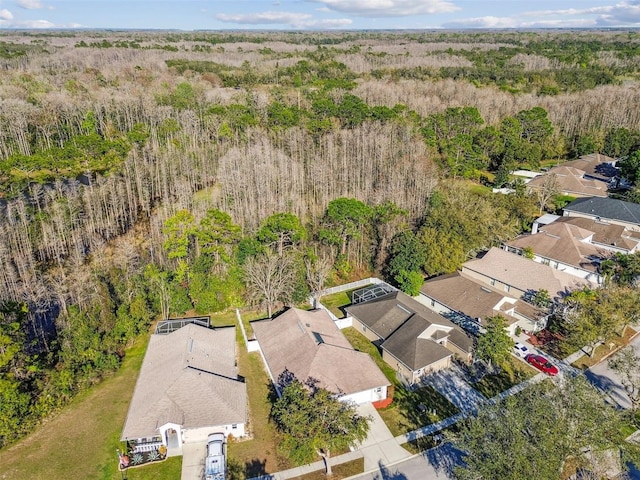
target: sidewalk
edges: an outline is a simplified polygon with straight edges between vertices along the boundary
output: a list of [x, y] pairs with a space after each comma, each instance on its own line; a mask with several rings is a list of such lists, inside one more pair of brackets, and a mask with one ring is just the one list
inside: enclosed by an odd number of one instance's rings
[[[393, 464], [409, 458], [413, 456], [399, 444], [404, 443], [397, 440], [402, 437], [394, 438], [377, 411], [371, 403], [360, 405], [357, 409], [359, 415], [371, 417], [370, 430], [368, 436], [356, 450], [329, 459], [332, 466], [359, 459], [364, 457], [364, 472], [378, 470], [380, 462], [384, 464]], [[326, 469], [322, 460], [313, 463], [293, 468], [288, 470], [253, 478], [248, 480], [283, 480], [295, 478], [316, 471]]]

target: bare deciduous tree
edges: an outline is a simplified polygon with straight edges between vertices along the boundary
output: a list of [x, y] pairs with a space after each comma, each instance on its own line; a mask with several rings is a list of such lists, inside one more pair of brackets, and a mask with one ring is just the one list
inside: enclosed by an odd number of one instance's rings
[[271, 318], [273, 307], [279, 302], [288, 303], [293, 292], [295, 277], [295, 271], [291, 258], [286, 255], [280, 257], [267, 251], [259, 256], [248, 258], [244, 266], [244, 271], [248, 297], [253, 303], [266, 306], [269, 319]]
[[309, 258], [305, 259], [305, 266], [307, 283], [310, 289], [314, 302], [314, 308], [317, 308], [320, 299], [324, 293], [324, 288], [333, 268], [332, 262], [328, 256], [323, 255], [313, 260]]

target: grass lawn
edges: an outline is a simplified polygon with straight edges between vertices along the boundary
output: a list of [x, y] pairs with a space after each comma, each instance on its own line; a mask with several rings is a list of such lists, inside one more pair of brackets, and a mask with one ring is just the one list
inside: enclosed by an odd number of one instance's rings
[[[407, 390], [397, 381], [396, 373], [382, 358], [376, 346], [354, 328], [350, 327], [341, 331], [355, 349], [369, 354], [394, 386], [394, 401], [389, 407], [379, 410], [380, 415], [393, 435], [395, 436], [403, 434], [429, 424], [434, 423], [458, 413], [458, 409], [434, 389], [427, 386], [414, 391]], [[421, 403], [427, 411], [421, 412], [418, 407]]]
[[323, 296], [320, 300], [321, 303], [334, 314], [338, 318], [344, 318], [345, 314], [341, 307], [349, 306], [352, 302], [352, 295], [354, 291], [359, 290], [367, 286], [354, 289], [336, 293], [334, 294]]
[[[410, 391], [402, 387], [396, 387], [394, 394], [394, 401], [388, 408], [377, 410], [394, 437], [417, 429], [423, 426], [435, 423], [460, 412], [455, 406], [430, 386], [426, 386], [414, 391]], [[424, 405], [424, 411], [420, 411], [419, 405]]]
[[[172, 480], [179, 479], [181, 475], [182, 463], [182, 456], [167, 458], [165, 461], [136, 468], [131, 468], [126, 471], [126, 476], [127, 480]], [[122, 478], [117, 474], [114, 476], [108, 478], [120, 479]]]
[[487, 398], [491, 398], [516, 385], [536, 375], [538, 371], [514, 357], [509, 357], [509, 372], [502, 368], [496, 375], [486, 375], [479, 381], [472, 385], [474, 389], [480, 392]]
[[596, 348], [594, 353], [590, 356], [585, 355], [572, 364], [574, 367], [585, 370], [599, 363], [609, 356], [625, 346], [628, 345], [631, 340], [638, 332], [631, 328], [626, 328], [623, 336], [615, 336], [608, 339], [603, 344]]
[[287, 459], [277, 453], [278, 438], [273, 424], [269, 422], [271, 403], [269, 399], [271, 385], [260, 356], [257, 352], [247, 353], [246, 348], [241, 347], [239, 353], [239, 366], [240, 374], [246, 378], [247, 392], [249, 403], [249, 423], [248, 428], [253, 436], [251, 440], [229, 443], [228, 448], [229, 461], [240, 465], [240, 469], [246, 472], [248, 478], [292, 467]]
[[369, 354], [388, 379], [392, 384], [398, 386], [399, 384], [397, 379], [395, 370], [386, 363], [382, 358], [376, 346], [371, 343], [366, 337], [361, 334], [353, 327], [349, 327], [342, 330], [342, 332], [351, 344], [355, 350]]
[[[121, 367], [115, 374], [77, 397], [56, 416], [52, 418], [30, 435], [15, 444], [0, 452], [1, 478], [16, 480], [49, 480], [54, 478], [77, 479], [100, 479], [109, 480], [122, 478], [118, 471], [116, 449], [122, 448], [119, 439], [149, 336], [143, 336], [129, 349]], [[130, 475], [129, 479], [146, 478], [174, 480], [181, 467], [181, 457], [176, 460], [167, 461], [156, 465], [138, 468], [140, 475], [147, 475], [146, 469], [154, 470], [152, 477]]]

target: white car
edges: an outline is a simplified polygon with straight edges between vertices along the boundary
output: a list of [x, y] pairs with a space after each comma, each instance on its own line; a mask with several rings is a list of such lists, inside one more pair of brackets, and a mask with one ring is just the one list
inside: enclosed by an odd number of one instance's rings
[[531, 353], [528, 348], [524, 345], [518, 342], [516, 342], [513, 348], [513, 352], [518, 356], [522, 358], [526, 357], [527, 355]]

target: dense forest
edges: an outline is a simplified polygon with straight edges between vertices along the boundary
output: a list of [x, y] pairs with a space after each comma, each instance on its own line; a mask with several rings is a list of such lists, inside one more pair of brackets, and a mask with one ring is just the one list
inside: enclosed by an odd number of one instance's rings
[[640, 174], [640, 34], [635, 32], [463, 33], [275, 33], [69, 32], [1, 32], [0, 42], [0, 446], [16, 439], [83, 389], [118, 367], [127, 346], [159, 316], [216, 312], [237, 306], [258, 305], [270, 315], [275, 307], [304, 301], [311, 290], [373, 272], [411, 292], [428, 276], [455, 271], [468, 258], [525, 230], [538, 212], [537, 201], [516, 184], [514, 194], [493, 196], [485, 186], [509, 184], [514, 167], [538, 168], [594, 151], [626, 159], [627, 177], [635, 181]]

